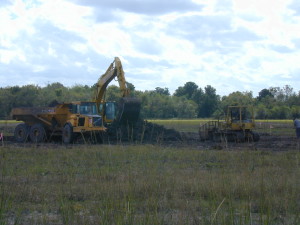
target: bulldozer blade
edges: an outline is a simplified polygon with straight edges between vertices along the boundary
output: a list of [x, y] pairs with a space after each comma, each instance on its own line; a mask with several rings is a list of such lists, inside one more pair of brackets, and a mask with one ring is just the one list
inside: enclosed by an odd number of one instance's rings
[[136, 123], [139, 118], [140, 111], [141, 107], [141, 102], [140, 100], [136, 98], [125, 97], [120, 99], [118, 107], [119, 108], [118, 122], [121, 123]]

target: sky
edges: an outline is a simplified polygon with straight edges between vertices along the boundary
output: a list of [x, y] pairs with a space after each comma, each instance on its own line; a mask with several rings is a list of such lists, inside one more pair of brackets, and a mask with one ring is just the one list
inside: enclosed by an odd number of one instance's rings
[[33, 84], [42, 87], [57, 81], [68, 87], [76, 85], [94, 85], [116, 56], [121, 59], [125, 73], [126, 80], [134, 85], [137, 91], [153, 90], [157, 87], [166, 88], [173, 94], [176, 89], [188, 82], [195, 82], [200, 88], [210, 85], [216, 89], [217, 94], [224, 96], [236, 91], [245, 92], [252, 91], [255, 97], [263, 88], [290, 86], [298, 93], [300, 85], [300, 0], [262, 0], [258, 1], [240, 0], [90, 0], [0, 0], [0, 87]]

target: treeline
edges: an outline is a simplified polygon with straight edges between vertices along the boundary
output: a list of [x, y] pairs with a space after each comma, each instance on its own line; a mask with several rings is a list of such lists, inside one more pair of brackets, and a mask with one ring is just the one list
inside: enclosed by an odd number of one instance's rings
[[[216, 94], [216, 89], [209, 85], [203, 88], [192, 82], [188, 82], [176, 89], [172, 96], [167, 88], [156, 87], [154, 90], [141, 91], [135, 90], [135, 86], [128, 82], [128, 86], [131, 90], [131, 95], [141, 99], [142, 103], [142, 109], [141, 113], [144, 118], [217, 118], [224, 115], [225, 110], [228, 105], [249, 105], [254, 106], [255, 112], [256, 119], [289, 119], [295, 116], [300, 116], [300, 92], [296, 93], [291, 86], [287, 85], [283, 87], [271, 87], [263, 89], [259, 92], [257, 97], [253, 97], [253, 92], [241, 92], [239, 91], [233, 92], [226, 96], [220, 96]], [[53, 83], [43, 87], [35, 85], [15, 86], [0, 88], [0, 119], [8, 119], [12, 108], [15, 107], [29, 107], [48, 106], [54, 101], [60, 102], [83, 101], [89, 101], [93, 99], [95, 86], [80, 85], [76, 85], [72, 87], [66, 87], [60, 83]], [[107, 101], [118, 101], [121, 92], [117, 86], [112, 85], [107, 88], [106, 97]]]

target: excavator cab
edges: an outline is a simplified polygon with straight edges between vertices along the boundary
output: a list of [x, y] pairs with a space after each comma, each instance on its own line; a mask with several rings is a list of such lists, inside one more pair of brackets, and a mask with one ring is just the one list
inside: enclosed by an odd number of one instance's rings
[[99, 111], [102, 116], [104, 123], [109, 124], [113, 123], [111, 122], [116, 122], [121, 124], [124, 123], [134, 123], [138, 120], [140, 111], [140, 105], [141, 103], [139, 99], [133, 98], [121, 98], [119, 102], [120, 103], [112, 102], [106, 102], [99, 105]]
[[106, 103], [101, 103], [99, 106], [99, 112], [101, 116], [102, 114], [103, 120], [106, 123], [112, 123], [116, 118], [116, 103], [114, 102], [104, 102]]

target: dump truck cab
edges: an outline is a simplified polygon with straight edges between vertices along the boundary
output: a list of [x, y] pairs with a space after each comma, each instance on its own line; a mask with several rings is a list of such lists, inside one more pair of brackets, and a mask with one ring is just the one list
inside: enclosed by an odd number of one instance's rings
[[[73, 103], [61, 104], [61, 105], [57, 107], [57, 116], [58, 122], [61, 126], [65, 123], [69, 123], [73, 126], [73, 130], [76, 132], [81, 132], [87, 130], [99, 130], [99, 127], [103, 127], [103, 123], [102, 116], [98, 115], [95, 102], [71, 102]], [[67, 117], [65, 119], [65, 113]]]

